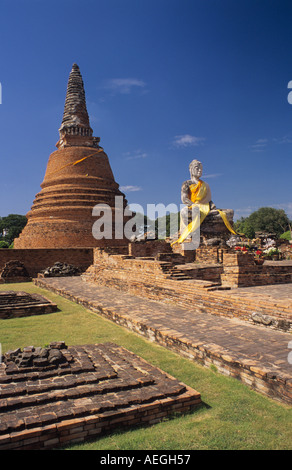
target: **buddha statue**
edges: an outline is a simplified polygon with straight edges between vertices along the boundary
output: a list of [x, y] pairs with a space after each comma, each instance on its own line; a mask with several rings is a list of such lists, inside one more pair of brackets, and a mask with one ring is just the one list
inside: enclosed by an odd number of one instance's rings
[[[218, 209], [212, 201], [211, 190], [209, 184], [202, 180], [203, 167], [201, 162], [195, 159], [189, 164], [190, 179], [183, 183], [181, 189], [181, 197], [182, 203], [186, 205], [181, 211], [181, 215], [180, 238], [173, 243], [183, 243], [196, 230], [200, 227], [201, 238], [203, 243], [208, 245], [217, 244], [224, 242], [228, 239], [231, 233], [236, 234], [230, 223], [233, 219], [233, 210], [226, 210]], [[200, 211], [194, 211], [193, 208], [198, 208]]]

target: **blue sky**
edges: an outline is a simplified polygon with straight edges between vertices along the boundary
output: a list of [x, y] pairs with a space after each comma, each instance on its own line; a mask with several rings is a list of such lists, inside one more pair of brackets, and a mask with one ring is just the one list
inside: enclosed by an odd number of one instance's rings
[[188, 166], [193, 157], [202, 160], [205, 180], [211, 185], [213, 202], [220, 208], [235, 209], [235, 219], [264, 206], [283, 208], [292, 219], [291, 177], [292, 173], [292, 106], [288, 101], [288, 84], [292, 79], [292, 2], [288, 0], [144, 0], [0, 0], [0, 80], [2, 87], [2, 102], [0, 109], [0, 217], [12, 213], [27, 214], [42, 182], [50, 153], [54, 152], [62, 117], [68, 78], [73, 62], [79, 65], [84, 81], [91, 126], [108, 156], [116, 179], [126, 194], [129, 203], [141, 204], [145, 209], [147, 204], [180, 204], [180, 188], [183, 181], [189, 178]]

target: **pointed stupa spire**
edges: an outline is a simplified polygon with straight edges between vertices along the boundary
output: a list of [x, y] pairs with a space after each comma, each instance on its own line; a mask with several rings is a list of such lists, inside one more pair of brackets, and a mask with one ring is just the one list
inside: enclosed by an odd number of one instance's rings
[[[59, 147], [65, 139], [68, 146], [71, 137], [81, 136], [89, 138], [92, 137], [93, 132], [90, 126], [89, 118], [87, 110], [84, 86], [83, 80], [78, 65], [74, 63], [71, 70], [68, 81], [63, 117], [61, 126], [59, 130], [60, 136], [60, 140], [57, 145]], [[70, 145], [75, 145], [72, 141]], [[69, 142], [67, 138], [67, 137], [69, 137]]]

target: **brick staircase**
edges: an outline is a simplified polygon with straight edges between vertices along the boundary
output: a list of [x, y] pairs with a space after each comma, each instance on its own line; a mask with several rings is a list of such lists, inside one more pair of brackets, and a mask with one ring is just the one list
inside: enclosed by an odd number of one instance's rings
[[187, 273], [187, 272], [182, 269], [179, 268], [172, 263], [168, 262], [164, 261], [166, 262], [160, 262], [162, 273], [166, 275], [166, 279], [173, 279], [178, 281], [187, 280], [193, 279], [193, 277]]

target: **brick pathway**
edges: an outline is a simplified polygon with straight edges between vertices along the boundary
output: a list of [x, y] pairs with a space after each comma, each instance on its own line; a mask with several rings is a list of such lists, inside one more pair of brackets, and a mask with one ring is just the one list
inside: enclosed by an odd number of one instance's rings
[[[241, 380], [253, 388], [276, 399], [292, 403], [292, 364], [288, 363], [289, 344], [292, 340], [292, 334], [257, 326], [237, 319], [230, 319], [196, 311], [195, 305], [192, 311], [173, 305], [150, 300], [98, 285], [85, 282], [76, 276], [71, 278], [49, 278], [37, 280], [38, 285], [54, 291], [120, 324], [189, 358], [199, 361], [205, 365], [215, 364], [219, 371], [224, 374], [231, 375]], [[238, 289], [236, 296], [242, 294], [242, 299], [248, 293], [252, 295], [259, 295], [264, 292], [264, 288], [242, 289]], [[270, 296], [277, 298], [276, 292], [287, 289], [287, 286], [269, 287]]]

